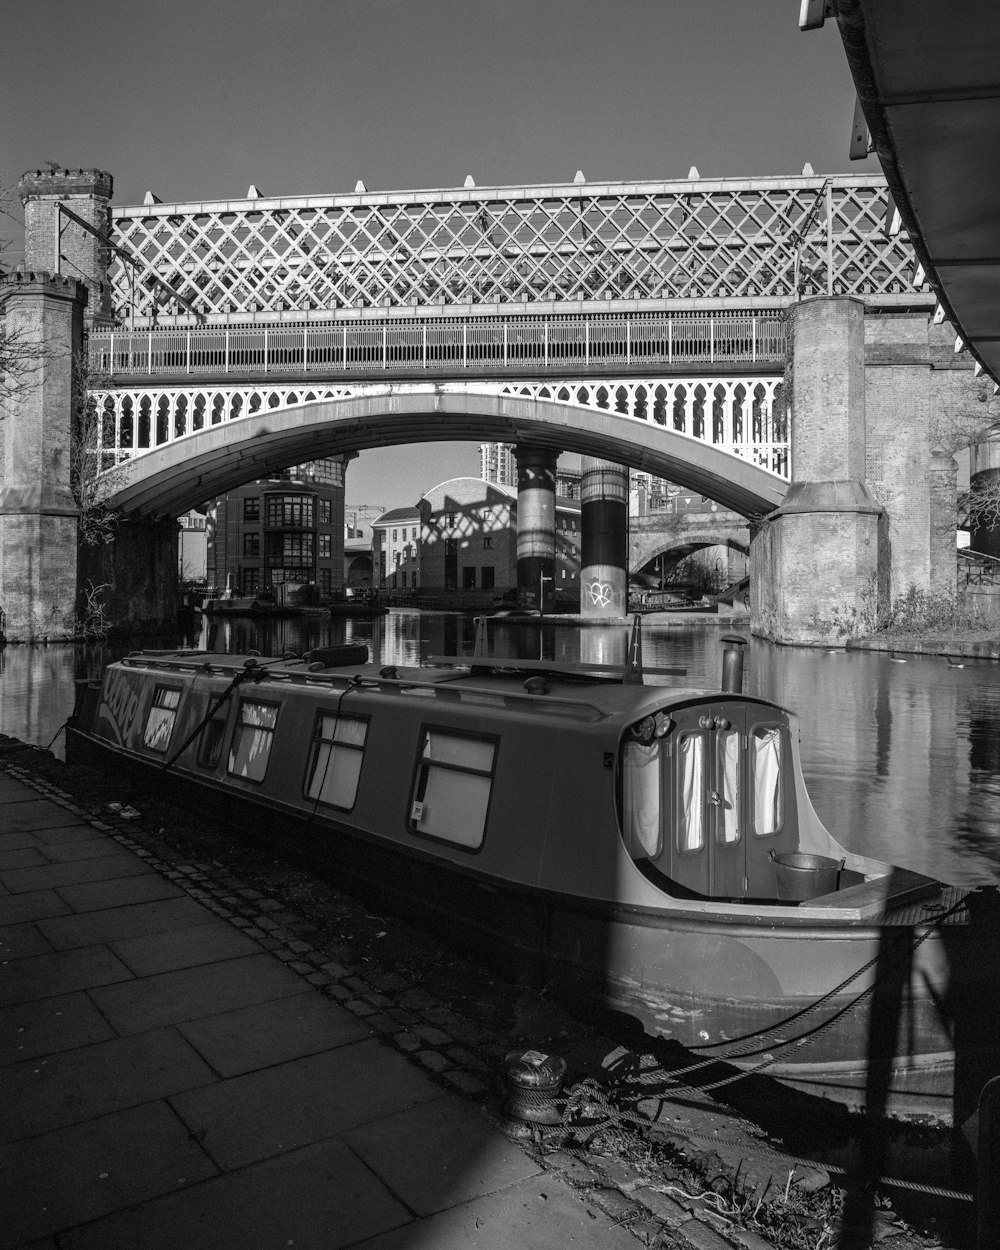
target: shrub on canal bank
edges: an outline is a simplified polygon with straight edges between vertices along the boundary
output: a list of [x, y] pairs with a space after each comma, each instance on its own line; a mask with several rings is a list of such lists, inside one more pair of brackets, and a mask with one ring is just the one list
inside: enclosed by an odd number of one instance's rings
[[847, 611], [834, 607], [833, 614], [838, 636], [848, 640], [876, 637], [903, 638], [944, 638], [969, 641], [989, 640], [997, 638], [998, 625], [978, 609], [965, 607], [955, 596], [944, 593], [930, 593], [911, 583], [905, 592], [894, 601], [890, 608], [878, 610], [874, 593], [862, 592], [859, 605]]

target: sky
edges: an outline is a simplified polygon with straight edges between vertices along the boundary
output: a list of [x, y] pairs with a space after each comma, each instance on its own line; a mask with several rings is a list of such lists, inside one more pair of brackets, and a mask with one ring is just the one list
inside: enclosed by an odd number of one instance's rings
[[[369, 191], [458, 187], [470, 173], [478, 186], [568, 183], [580, 169], [588, 181], [685, 179], [693, 164], [704, 178], [799, 174], [808, 161], [818, 175], [877, 171], [876, 161], [847, 161], [855, 92], [835, 22], [806, 34], [797, 29], [799, 0], [99, 0], [21, 0], [4, 6], [4, 65], [0, 80], [0, 188], [11, 188], [22, 173], [53, 161], [68, 168], [97, 167], [113, 173], [115, 203], [135, 204], [151, 189], [163, 202], [241, 198], [252, 183], [266, 196], [351, 192], [360, 178]], [[476, 444], [427, 444], [364, 453], [348, 468], [347, 502], [410, 505], [428, 488], [455, 475], [479, 473]], [[21, 245], [16, 200], [0, 231], [10, 242], [4, 263], [16, 263]]]

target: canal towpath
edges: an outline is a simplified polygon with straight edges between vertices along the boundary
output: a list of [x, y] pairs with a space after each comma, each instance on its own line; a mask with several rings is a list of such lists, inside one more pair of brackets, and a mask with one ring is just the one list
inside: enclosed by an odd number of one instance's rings
[[[32, 1250], [133, 1247], [362, 1247], [366, 1250], [645, 1245], [665, 1250], [768, 1250], [777, 1244], [731, 1219], [719, 1220], [705, 1196], [628, 1163], [619, 1153], [543, 1149], [497, 1115], [498, 1081], [482, 1060], [512, 1044], [454, 1009], [410, 981], [336, 953], [321, 934], [310, 947], [291, 912], [309, 916], [294, 886], [278, 892], [249, 872], [270, 898], [233, 874], [249, 867], [212, 842], [217, 857], [202, 863], [155, 834], [164, 811], [104, 802], [115, 787], [88, 769], [71, 769], [45, 752], [0, 735], [0, 1099], [14, 1111], [0, 1138], [0, 1247]], [[694, 1113], [689, 1105], [676, 1113], [678, 1144], [697, 1125], [714, 1161], [733, 1128], [732, 1116]], [[792, 1164], [751, 1162], [755, 1143], [744, 1141], [726, 1165], [737, 1174], [788, 1190]], [[883, 1219], [878, 1232], [894, 1250], [935, 1244]], [[528, 1027], [555, 1030], [551, 1016]]]
[[341, 982], [269, 929], [253, 926], [217, 900], [198, 868], [165, 871], [127, 837], [24, 771], [0, 760], [0, 1084], [5, 1108], [0, 1163], [0, 1246], [49, 1250], [271, 1247], [384, 1250], [418, 1246], [539, 1247], [557, 1244], [613, 1250], [636, 1243], [600, 1206], [583, 1201], [563, 1179], [543, 1169], [465, 1096], [486, 1088], [454, 1063], [439, 1073], [425, 1059], [440, 1054], [415, 1032], [415, 1063], [384, 1042], [369, 1002], [352, 1010], [323, 991]]

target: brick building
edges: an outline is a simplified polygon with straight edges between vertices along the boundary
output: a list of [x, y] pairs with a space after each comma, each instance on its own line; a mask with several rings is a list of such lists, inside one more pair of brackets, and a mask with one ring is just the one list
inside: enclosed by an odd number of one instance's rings
[[336, 457], [296, 466], [270, 478], [251, 482], [210, 503], [207, 512], [207, 577], [220, 592], [230, 587], [238, 595], [273, 593], [280, 598], [285, 592], [279, 587], [311, 587], [308, 596], [323, 598], [342, 590], [344, 581], [344, 459]]
[[[426, 589], [503, 592], [517, 588], [517, 493], [514, 488], [468, 476], [445, 481], [426, 492], [417, 505], [420, 519], [420, 587]], [[580, 501], [556, 498], [556, 593], [559, 598], [579, 599], [580, 542]]]

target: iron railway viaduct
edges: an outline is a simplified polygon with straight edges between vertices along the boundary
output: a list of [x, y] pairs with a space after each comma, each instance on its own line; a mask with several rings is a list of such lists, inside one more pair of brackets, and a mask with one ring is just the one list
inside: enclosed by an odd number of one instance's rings
[[[29, 171], [19, 182], [26, 222], [25, 267], [0, 282], [5, 327], [29, 353], [29, 367], [0, 427], [0, 600], [9, 641], [72, 637], [80, 589], [87, 581], [108, 586], [112, 617], [148, 625], [173, 618], [178, 514], [244, 482], [306, 460], [420, 441], [470, 440], [514, 443], [518, 467], [518, 578], [527, 595], [553, 573], [555, 465], [561, 451], [581, 454], [583, 614], [625, 614], [628, 564], [627, 468], [677, 482], [752, 520], [751, 629], [778, 642], [810, 644], [830, 638], [837, 619], [884, 602], [911, 582], [931, 591], [954, 589], [956, 464], [936, 447], [938, 417], [959, 399], [968, 370], [899, 231], [880, 175], [816, 177], [808, 168], [801, 177], [588, 184], [580, 173], [570, 184], [418, 191], [268, 198], [252, 187], [244, 200], [114, 206], [111, 174], [98, 170]], [[94, 490], [122, 515], [112, 543], [94, 548], [78, 542], [80, 510], [72, 488], [74, 456]], [[95, 418], [74, 436], [73, 359], [82, 360]]]

